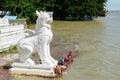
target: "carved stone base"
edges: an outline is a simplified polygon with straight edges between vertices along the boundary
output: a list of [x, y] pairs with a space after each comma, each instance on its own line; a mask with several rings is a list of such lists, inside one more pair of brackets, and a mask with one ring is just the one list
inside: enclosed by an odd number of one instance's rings
[[55, 65], [48, 65], [42, 64], [32, 65], [25, 63], [18, 63], [16, 62], [12, 64], [12, 67], [9, 71], [10, 74], [20, 75], [18, 74], [23, 75], [29, 75], [38, 76], [49, 77], [53, 77], [57, 76], [54, 72]]

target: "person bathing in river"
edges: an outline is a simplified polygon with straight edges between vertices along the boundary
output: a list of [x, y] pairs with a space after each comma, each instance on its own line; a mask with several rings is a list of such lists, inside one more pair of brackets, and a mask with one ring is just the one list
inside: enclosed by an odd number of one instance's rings
[[68, 57], [62, 58], [64, 57], [60, 57], [58, 60], [58, 64], [55, 69], [55, 73], [58, 74], [62, 74], [63, 71], [66, 70], [70, 63], [71, 64], [74, 60], [71, 50], [68, 55], [66, 56]]
[[60, 74], [58, 75], [62, 74], [62, 69], [60, 65], [56, 65], [55, 72], [55, 74]]
[[67, 56], [69, 60], [69, 62], [73, 62], [74, 60], [73, 56], [71, 50]]
[[68, 67], [69, 63], [73, 62], [74, 60], [71, 50], [68, 55], [64, 58], [63, 57], [59, 58], [58, 63], [58, 65], [63, 66], [64, 66]]
[[58, 65], [64, 66], [64, 58], [60, 57], [62, 58], [59, 58], [58, 63]]

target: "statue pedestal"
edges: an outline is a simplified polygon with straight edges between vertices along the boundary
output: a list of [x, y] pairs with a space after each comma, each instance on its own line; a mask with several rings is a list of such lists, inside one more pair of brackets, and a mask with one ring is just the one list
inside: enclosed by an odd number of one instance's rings
[[20, 75], [18, 74], [25, 75], [29, 75], [38, 76], [49, 77], [53, 77], [57, 76], [54, 72], [55, 65], [51, 65], [41, 64], [32, 65], [25, 63], [20, 63], [16, 62], [12, 64], [12, 68], [9, 70], [10, 74]]

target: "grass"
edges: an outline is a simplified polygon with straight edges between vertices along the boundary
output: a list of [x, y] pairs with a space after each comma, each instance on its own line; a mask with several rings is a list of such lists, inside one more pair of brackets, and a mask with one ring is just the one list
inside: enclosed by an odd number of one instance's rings
[[18, 53], [17, 46], [18, 45], [14, 45], [10, 46], [7, 50], [0, 52], [0, 56], [3, 56], [7, 54]]

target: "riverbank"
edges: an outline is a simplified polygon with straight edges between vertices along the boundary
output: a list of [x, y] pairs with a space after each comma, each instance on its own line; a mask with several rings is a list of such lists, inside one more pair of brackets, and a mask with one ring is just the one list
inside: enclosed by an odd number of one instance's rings
[[99, 17], [97, 20], [93, 21], [54, 21], [52, 25], [53, 37], [53, 39], [51, 43], [51, 53], [52, 55], [56, 54], [60, 55], [67, 54], [70, 50], [74, 52], [78, 52], [79, 53], [77, 57], [72, 65], [63, 75], [63, 76], [56, 78], [46, 78], [35, 76], [29, 76], [19, 75], [10, 77], [13, 78], [10, 80], [24, 80], [22, 79], [29, 80], [120, 80], [120, 36], [119, 38], [120, 30], [120, 16], [120, 12], [108, 12], [107, 16], [105, 17]]

